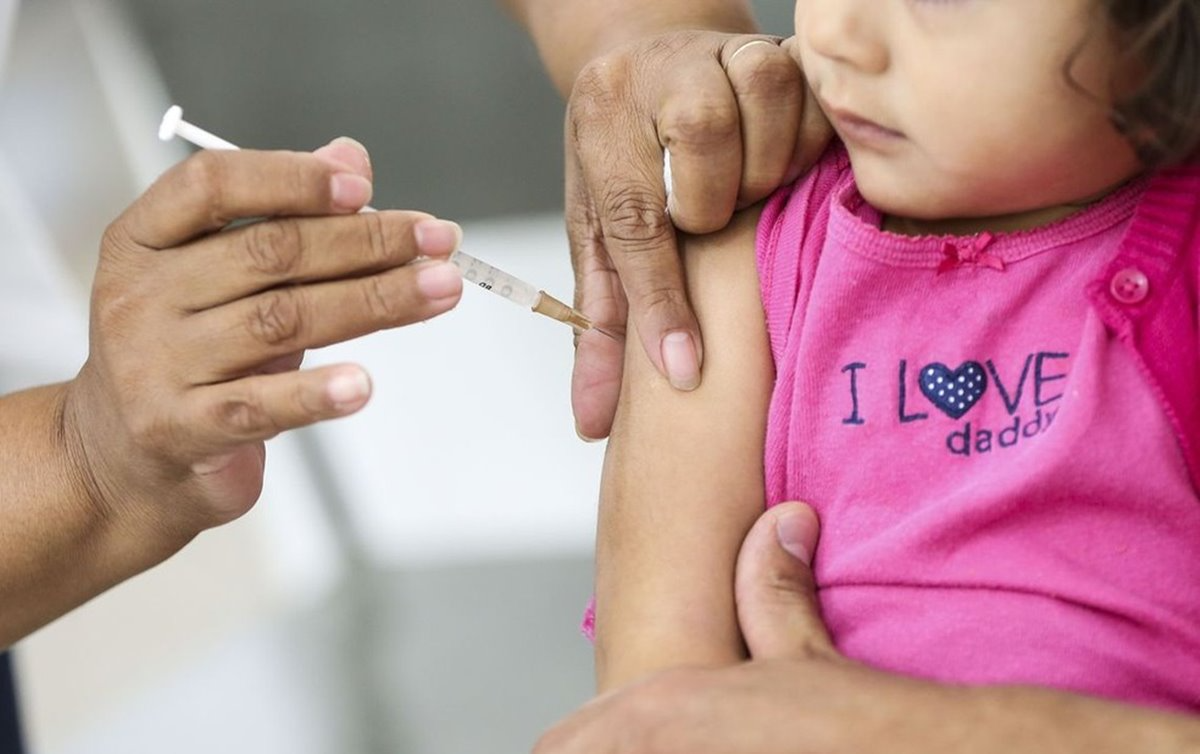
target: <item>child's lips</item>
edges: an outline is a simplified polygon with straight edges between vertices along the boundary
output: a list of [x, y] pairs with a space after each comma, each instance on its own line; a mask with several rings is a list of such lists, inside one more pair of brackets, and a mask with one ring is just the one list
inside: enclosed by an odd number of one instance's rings
[[840, 135], [846, 140], [871, 145], [893, 144], [897, 141], [905, 138], [903, 133], [884, 126], [848, 110], [830, 107], [825, 107], [826, 112]]

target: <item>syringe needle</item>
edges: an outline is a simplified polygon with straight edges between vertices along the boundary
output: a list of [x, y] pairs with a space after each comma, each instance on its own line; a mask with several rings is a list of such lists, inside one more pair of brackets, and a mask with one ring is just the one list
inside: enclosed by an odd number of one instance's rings
[[571, 307], [549, 295], [544, 291], [538, 291], [538, 298], [532, 309], [535, 312], [564, 323], [582, 331], [594, 330], [614, 340], [620, 340], [615, 334], [603, 328], [594, 325], [591, 319], [578, 310]]

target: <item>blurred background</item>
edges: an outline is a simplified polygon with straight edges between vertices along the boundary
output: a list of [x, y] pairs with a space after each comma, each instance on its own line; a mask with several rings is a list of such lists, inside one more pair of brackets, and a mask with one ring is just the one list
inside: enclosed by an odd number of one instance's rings
[[[239, 751], [443, 753], [528, 751], [541, 730], [589, 698], [591, 653], [577, 626], [591, 588], [591, 553], [602, 446], [577, 441], [569, 411], [570, 331], [471, 289], [459, 310], [431, 323], [373, 336], [310, 355], [309, 364], [356, 360], [373, 374], [377, 395], [361, 415], [271, 442], [264, 498], [242, 521], [205, 534], [175, 558], [35, 634], [15, 650], [29, 748], [39, 754]], [[62, 321], [21, 324], [41, 345], [3, 387], [70, 377], [86, 353], [86, 303], [99, 235], [110, 221], [187, 148], [155, 140], [158, 119], [169, 103], [182, 104], [187, 119], [245, 147], [311, 149], [345, 133], [369, 146], [377, 175], [375, 207], [424, 209], [464, 224], [467, 250], [568, 299], [571, 279], [561, 218], [561, 105], [523, 32], [491, 2], [348, 0], [302, 3], [273, 0], [27, 0], [22, 4], [0, 90], [0, 198], [17, 207], [22, 248], [42, 259]], [[775, 0], [756, 3], [764, 30], [788, 34], [792, 5]]]

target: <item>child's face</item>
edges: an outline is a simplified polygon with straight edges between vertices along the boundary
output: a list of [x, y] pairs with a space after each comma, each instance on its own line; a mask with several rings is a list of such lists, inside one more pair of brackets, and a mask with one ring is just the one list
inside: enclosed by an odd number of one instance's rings
[[1106, 24], [1096, 19], [1095, 0], [797, 0], [795, 18], [800, 61], [814, 90], [849, 151], [860, 191], [867, 200], [887, 214], [917, 219], [976, 218], [1033, 211], [1088, 200], [1130, 178], [1141, 169], [1132, 148], [1109, 122], [1116, 45]]

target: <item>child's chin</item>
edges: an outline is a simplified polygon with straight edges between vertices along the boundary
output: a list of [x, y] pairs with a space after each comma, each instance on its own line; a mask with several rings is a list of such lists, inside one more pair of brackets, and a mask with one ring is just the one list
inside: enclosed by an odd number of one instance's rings
[[928, 193], [921, 195], [910, 188], [887, 185], [864, 185], [859, 183], [859, 192], [869, 204], [884, 215], [924, 221], [931, 221], [963, 216], [964, 209], [959, 202], [939, 201], [936, 196]]

